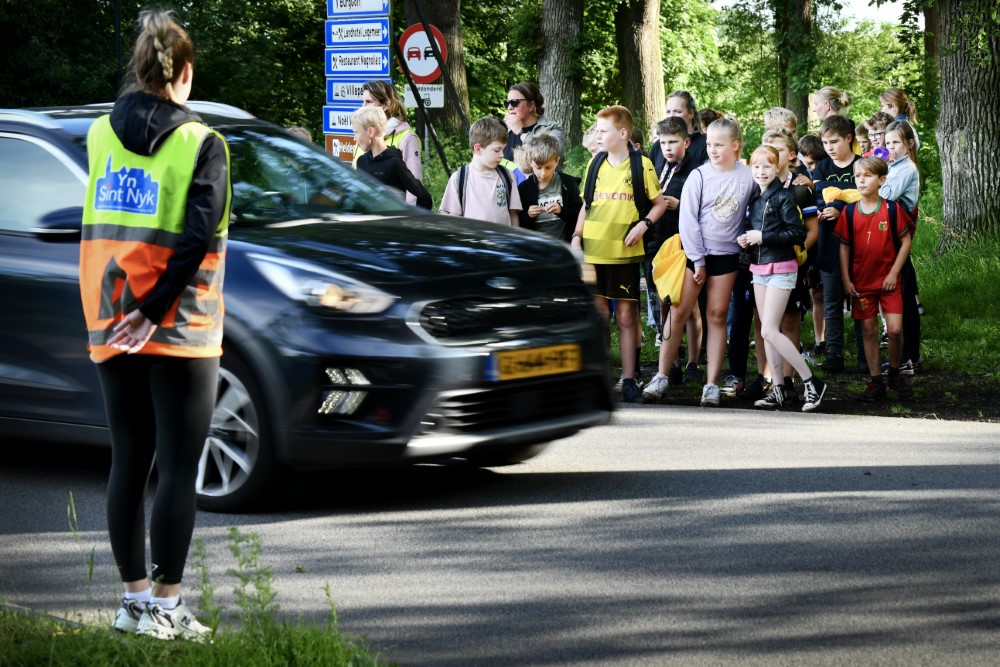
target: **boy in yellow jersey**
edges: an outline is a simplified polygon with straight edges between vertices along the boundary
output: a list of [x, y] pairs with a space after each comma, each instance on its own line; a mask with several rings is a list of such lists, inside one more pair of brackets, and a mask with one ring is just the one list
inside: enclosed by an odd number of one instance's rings
[[[629, 140], [633, 127], [632, 115], [624, 106], [610, 106], [597, 113], [596, 131], [598, 152], [587, 167], [588, 183], [584, 197], [591, 197], [579, 214], [571, 242], [574, 247], [583, 249], [584, 261], [595, 265], [597, 308], [606, 315], [609, 311], [608, 299], [616, 299], [615, 318], [618, 326], [623, 375], [622, 401], [638, 402], [642, 395], [635, 379], [637, 369], [634, 352], [637, 345], [635, 325], [639, 295], [639, 268], [644, 258], [642, 237], [665, 212], [666, 207], [652, 162], [640, 153], [631, 154]], [[639, 213], [644, 201], [652, 205], [649, 210]], [[634, 183], [634, 175], [641, 178], [641, 183]]]

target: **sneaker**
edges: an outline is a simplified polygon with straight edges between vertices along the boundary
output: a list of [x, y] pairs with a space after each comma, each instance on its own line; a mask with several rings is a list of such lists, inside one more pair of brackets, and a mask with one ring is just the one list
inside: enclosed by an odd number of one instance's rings
[[[899, 374], [906, 376], [913, 376], [917, 367], [911, 360], [908, 360], [899, 366]], [[881, 371], [883, 376], [887, 376], [889, 371], [889, 361], [884, 361], [881, 366]]]
[[120, 606], [117, 611], [115, 620], [111, 626], [116, 630], [126, 633], [136, 633], [140, 618], [145, 610], [146, 604], [133, 599], [123, 598]]
[[923, 316], [926, 314], [926, 310], [924, 306], [920, 303], [918, 303], [917, 308], [918, 315]]
[[799, 397], [795, 387], [793, 379], [790, 377], [786, 377], [783, 383], [783, 401], [785, 405], [788, 405], [796, 402]]
[[645, 385], [644, 381], [642, 377], [641, 371], [638, 367], [635, 372], [634, 379], [637, 385], [640, 389]]
[[821, 370], [827, 373], [837, 373], [845, 371], [844, 359], [842, 355], [836, 354], [827, 356], [824, 362], [820, 366]]
[[720, 388], [720, 392], [727, 397], [734, 397], [739, 393], [743, 392], [745, 388], [745, 381], [734, 375], [730, 374], [724, 377]]
[[612, 390], [613, 393], [619, 396], [621, 395], [623, 382], [624, 380], [624, 376], [620, 376], [617, 382], [613, 385]]
[[710, 383], [704, 385], [703, 391], [700, 403], [701, 406], [705, 407], [709, 406], [716, 407], [720, 405], [720, 389], [718, 385]]
[[875, 402], [883, 400], [886, 395], [886, 390], [885, 385], [881, 382], [875, 382], [873, 381], [868, 383], [865, 389], [858, 397], [859, 400], [866, 402]]
[[755, 402], [754, 405], [756, 407], [776, 409], [781, 407], [784, 401], [784, 389], [782, 384], [772, 384], [771, 389], [767, 396]]
[[812, 348], [812, 354], [816, 357], [820, 357], [825, 356], [826, 350], [826, 341], [819, 341], [814, 344]]
[[813, 376], [810, 380], [804, 383], [805, 388], [804, 401], [802, 408], [802, 412], [810, 412], [819, 406], [828, 387], [828, 384], [820, 378]]
[[908, 399], [913, 397], [913, 391], [908, 381], [901, 373], [897, 375], [890, 374], [887, 378], [887, 383], [889, 388], [894, 390], [898, 398], [903, 399]]
[[658, 333], [657, 332], [655, 339], [655, 346], [658, 350], [662, 345], [663, 340], [662, 338], [662, 334]]
[[642, 391], [633, 378], [625, 378], [622, 385], [621, 401], [627, 403], [638, 403], [642, 402], [643, 395]]
[[889, 341], [887, 332], [883, 331], [881, 335], [879, 345], [880, 349], [887, 349]]
[[169, 640], [177, 638], [202, 642], [211, 642], [211, 629], [198, 622], [182, 601], [173, 609], [164, 609], [160, 604], [151, 604], [147, 606], [138, 623], [137, 632], [140, 635], [150, 636], [158, 639]]
[[766, 396], [770, 387], [770, 383], [762, 376], [758, 375], [756, 379], [746, 386], [744, 390], [737, 393], [738, 398], [746, 400], [758, 400]]
[[670, 382], [669, 378], [665, 374], [657, 373], [644, 388], [642, 392], [643, 398], [647, 400], [659, 400], [666, 393], [669, 388]]
[[674, 363], [669, 371], [668, 378], [671, 384], [676, 385], [681, 385], [684, 380], [683, 370], [679, 364]]
[[697, 364], [692, 363], [688, 363], [685, 368], [683, 376], [683, 382], [695, 384], [702, 382], [702, 374]]

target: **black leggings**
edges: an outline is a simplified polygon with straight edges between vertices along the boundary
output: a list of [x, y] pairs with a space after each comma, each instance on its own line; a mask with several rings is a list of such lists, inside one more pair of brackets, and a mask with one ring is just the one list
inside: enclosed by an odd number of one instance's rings
[[118, 355], [98, 365], [111, 435], [113, 456], [107, 499], [107, 521], [113, 553], [124, 583], [146, 578], [144, 495], [155, 454], [158, 482], [152, 506], [150, 535], [153, 583], [177, 584], [181, 581], [194, 526], [196, 507], [195, 484], [199, 457], [206, 439], [216, 398], [219, 358], [192, 359], [147, 355]]

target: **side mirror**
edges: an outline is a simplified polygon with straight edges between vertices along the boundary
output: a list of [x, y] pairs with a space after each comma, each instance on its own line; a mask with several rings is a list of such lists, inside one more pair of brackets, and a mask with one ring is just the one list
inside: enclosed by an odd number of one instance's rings
[[82, 233], [82, 225], [83, 207], [68, 207], [50, 212], [41, 218], [34, 226], [31, 231], [41, 240], [49, 242], [73, 242], [80, 241]]

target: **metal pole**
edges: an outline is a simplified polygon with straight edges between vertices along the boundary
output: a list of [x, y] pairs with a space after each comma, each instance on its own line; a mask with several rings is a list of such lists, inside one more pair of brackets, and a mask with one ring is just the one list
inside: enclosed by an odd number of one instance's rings
[[445, 82], [445, 86], [457, 109], [467, 135], [470, 128], [470, 124], [459, 96], [445, 67], [444, 61], [433, 34], [424, 14], [421, 0], [412, 0], [418, 16], [428, 38], [430, 46], [441, 70]]
[[423, 101], [418, 88], [413, 80], [409, 69], [405, 62], [398, 42], [393, 44], [397, 60], [416, 103], [416, 109], [422, 120], [425, 128], [425, 132], [429, 133], [432, 139], [446, 174], [450, 177], [452, 171], [449, 166], [447, 160], [443, 147], [440, 142], [436, 132], [431, 123], [429, 115], [423, 105]]

